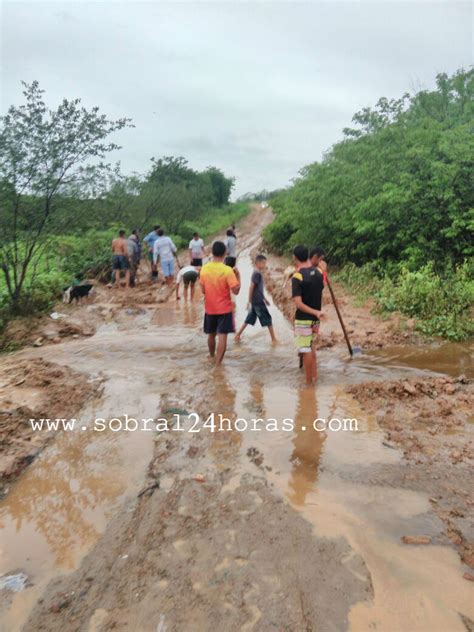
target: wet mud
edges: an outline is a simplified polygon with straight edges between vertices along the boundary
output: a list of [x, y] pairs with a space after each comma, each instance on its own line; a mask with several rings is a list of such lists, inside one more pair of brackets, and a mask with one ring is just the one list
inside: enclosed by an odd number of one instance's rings
[[351, 386], [348, 390], [366, 410], [375, 415], [379, 426], [386, 430], [386, 440], [383, 445], [388, 449], [400, 448], [403, 452], [403, 459], [414, 466], [410, 475], [417, 488], [431, 491], [433, 495], [429, 499], [433, 509], [445, 524], [445, 536], [457, 547], [461, 558], [470, 568], [474, 568], [474, 531], [473, 524], [474, 488], [472, 476], [474, 464], [474, 427], [472, 414], [474, 409], [474, 386], [462, 375], [456, 379], [448, 377], [402, 380], [382, 383], [372, 382]]
[[38, 420], [42, 418], [71, 417], [83, 407], [86, 401], [97, 395], [100, 389], [100, 379], [94, 380], [67, 367], [63, 367], [37, 358], [30, 360], [17, 361], [10, 359], [3, 362], [0, 371], [0, 496], [8, 493], [9, 487], [27, 466], [31, 464], [54, 435], [54, 429], [36, 433], [32, 428], [30, 420]]
[[[349, 313], [365, 352], [350, 360], [343, 344], [333, 308], [326, 302], [317, 388], [305, 388], [292, 344], [291, 309], [270, 305], [279, 344], [272, 346], [267, 332], [258, 326], [246, 330], [240, 344], [230, 343], [223, 367], [217, 371], [206, 356], [206, 342], [201, 330], [203, 311], [198, 292], [194, 303], [165, 298], [145, 282], [135, 296], [114, 290], [79, 310], [100, 311], [95, 335], [17, 352], [12, 358], [17, 362], [41, 359], [103, 380], [103, 395], [81, 408], [78, 431], [58, 434], [13, 486], [0, 505], [1, 539], [0, 576], [21, 572], [29, 578], [25, 589], [17, 593], [0, 589], [2, 626], [7, 632], [140, 630], [176, 632], [302, 630], [465, 631], [474, 619], [468, 550], [473, 509], [467, 498], [470, 425], [465, 413], [472, 394], [466, 349], [441, 353], [436, 345], [419, 347], [389, 324], [354, 309], [350, 298], [341, 294], [344, 313]], [[243, 322], [252, 255], [259, 246], [261, 228], [270, 220], [270, 211], [257, 208], [238, 228], [243, 291], [236, 299], [236, 324]], [[138, 419], [165, 417], [171, 422], [167, 432], [93, 432], [94, 418], [124, 420], [126, 413]], [[176, 431], [176, 423], [192, 424], [196, 412], [202, 421], [214, 412], [229, 420], [229, 430], [220, 432], [201, 425], [199, 432]], [[357, 431], [316, 431], [312, 425], [315, 419], [357, 419]], [[276, 303], [284, 265], [270, 258], [267, 282]], [[252, 430], [241, 421], [276, 419], [278, 430], [259, 424]], [[376, 326], [386, 346], [373, 352], [369, 340]], [[438, 419], [449, 403], [452, 410], [444, 423]], [[289, 432], [282, 429], [283, 419], [294, 420]], [[454, 541], [453, 531], [461, 533], [461, 542]], [[442, 512], [449, 513], [452, 531]]]

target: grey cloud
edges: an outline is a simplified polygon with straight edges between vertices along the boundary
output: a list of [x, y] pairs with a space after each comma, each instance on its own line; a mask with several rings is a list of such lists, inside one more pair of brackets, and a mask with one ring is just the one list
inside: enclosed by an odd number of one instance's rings
[[349, 125], [353, 113], [383, 96], [395, 97], [415, 86], [432, 87], [436, 72], [451, 72], [472, 62], [472, 7], [470, 2], [379, 2], [211, 2], [23, 2], [3, 2], [1, 18], [2, 61], [1, 108], [21, 99], [20, 80], [39, 80], [52, 106], [64, 96], [80, 96], [86, 105], [97, 105], [110, 116], [130, 116], [137, 127], [119, 133], [117, 141], [124, 147], [113, 159], [120, 159], [125, 171], [147, 171], [151, 155], [182, 154], [198, 169], [213, 163], [237, 178], [237, 193], [286, 185], [302, 165], [321, 158], [323, 152], [341, 137], [342, 127]]

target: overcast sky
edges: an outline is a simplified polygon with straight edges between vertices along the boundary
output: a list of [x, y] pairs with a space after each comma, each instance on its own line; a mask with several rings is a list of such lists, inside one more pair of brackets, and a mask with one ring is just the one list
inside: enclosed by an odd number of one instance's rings
[[356, 110], [375, 103], [380, 96], [396, 97], [408, 90], [433, 87], [436, 72], [450, 72], [473, 63], [473, 11], [471, 2], [377, 2], [112, 2], [3, 2], [1, 10], [1, 110], [21, 100], [21, 81], [38, 80], [45, 90], [48, 104], [55, 106], [62, 97], [81, 97], [86, 105], [97, 105], [111, 117], [129, 116], [137, 127], [121, 132], [117, 139], [123, 147], [117, 156], [125, 172], [148, 170], [151, 156], [184, 155], [195, 169], [215, 165], [237, 178], [236, 194], [285, 186], [302, 166], [316, 160], [339, 138]]

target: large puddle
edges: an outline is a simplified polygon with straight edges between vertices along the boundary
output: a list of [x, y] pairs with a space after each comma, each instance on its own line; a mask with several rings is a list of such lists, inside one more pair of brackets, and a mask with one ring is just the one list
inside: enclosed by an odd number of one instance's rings
[[[292, 432], [245, 432], [234, 445], [242, 461], [250, 447], [262, 452], [269, 480], [282, 495], [313, 524], [318, 535], [347, 538], [355, 553], [362, 556], [371, 575], [376, 597], [371, 603], [357, 604], [349, 614], [352, 630], [464, 630], [458, 611], [474, 619], [469, 593], [469, 583], [463, 580], [457, 553], [448, 547], [409, 548], [400, 544], [400, 536], [411, 529], [436, 534], [442, 527], [429, 508], [428, 498], [412, 491], [372, 484], [359, 474], [371, 466], [398, 466], [400, 454], [383, 446], [383, 436], [375, 421], [367, 416], [343, 393], [343, 384], [371, 379], [384, 380], [421, 373], [472, 374], [472, 358], [464, 345], [440, 345], [423, 349], [393, 348], [348, 358], [342, 349], [319, 352], [319, 381], [316, 390], [303, 387], [289, 325], [274, 304], [271, 308], [279, 344], [272, 348], [268, 334], [258, 326], [246, 330], [241, 345], [230, 344], [223, 371], [215, 379], [214, 411], [239, 416], [296, 420]], [[113, 514], [136, 496], [152, 453], [153, 441], [149, 433], [96, 433], [85, 429], [93, 419], [119, 417], [126, 412], [139, 418], [157, 417], [163, 378], [171, 372], [206, 377], [206, 340], [200, 332], [203, 305], [174, 301], [140, 318], [141, 328], [132, 323], [125, 333], [106, 326], [90, 339], [72, 342], [41, 350], [42, 357], [94, 374], [101, 371], [107, 379], [103, 398], [80, 413], [78, 430], [60, 434], [23, 475], [0, 505], [0, 575], [22, 570], [31, 578], [32, 586], [14, 596], [11, 607], [4, 614], [2, 631], [20, 630], [30, 608], [52, 576], [75, 569], [100, 536]], [[310, 428], [316, 418], [358, 419], [359, 431], [317, 432]], [[252, 266], [247, 248], [238, 261], [244, 287], [236, 302], [238, 324], [243, 321]], [[341, 561], [351, 569], [351, 558]]]

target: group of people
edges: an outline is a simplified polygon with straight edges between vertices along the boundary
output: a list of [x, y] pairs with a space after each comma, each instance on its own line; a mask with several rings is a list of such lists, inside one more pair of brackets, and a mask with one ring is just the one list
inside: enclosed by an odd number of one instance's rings
[[[315, 247], [310, 252], [306, 246], [300, 245], [293, 249], [293, 259], [294, 269], [291, 274], [292, 296], [295, 308], [294, 327], [295, 345], [303, 365], [308, 386], [313, 384], [317, 378], [316, 341], [322, 316], [322, 294], [325, 285], [327, 268], [324, 251], [319, 247]], [[228, 335], [235, 333], [234, 312], [232, 297], [241, 291], [241, 279], [238, 269], [225, 264], [227, 248], [225, 243], [216, 240], [212, 247], [213, 260], [202, 268], [200, 275], [200, 284], [204, 295], [205, 305], [204, 331], [208, 336], [208, 344], [210, 355], [216, 359], [216, 365], [220, 365], [225, 355]], [[272, 317], [268, 309], [270, 303], [265, 295], [263, 274], [268, 263], [264, 254], [256, 254], [250, 283], [246, 318], [235, 336], [235, 341], [240, 342], [243, 333], [248, 325], [255, 326], [257, 319], [263, 327], [267, 327], [273, 344], [277, 342], [274, 331]]]
[[[227, 339], [229, 334], [235, 333], [235, 317], [232, 296], [239, 294], [241, 287], [241, 278], [236, 263], [236, 253], [230, 254], [228, 237], [232, 237], [232, 245], [234, 237], [228, 234], [226, 242], [215, 241], [212, 246], [212, 260], [204, 265], [200, 273], [200, 284], [204, 299], [205, 314], [204, 319], [204, 331], [208, 336], [208, 345], [210, 356], [215, 359], [217, 367], [221, 364], [227, 348]], [[258, 319], [262, 327], [268, 328], [272, 341], [276, 342], [271, 315], [268, 309], [269, 301], [265, 296], [263, 274], [266, 264], [266, 257], [262, 254], [258, 254], [255, 259], [255, 268], [251, 278], [247, 308], [247, 317], [235, 337], [235, 341], [239, 343], [243, 332], [248, 325], [254, 325]]]
[[125, 237], [126, 233], [125, 230], [120, 230], [118, 237], [112, 241], [112, 284], [119, 284], [122, 271], [125, 277], [125, 287], [135, 286], [137, 270], [141, 259], [141, 243], [138, 229], [134, 229], [128, 238]]
[[[184, 289], [184, 297], [193, 299], [198, 279], [204, 298], [205, 311], [204, 320], [204, 331], [207, 335], [210, 356], [214, 358], [217, 366], [221, 364], [226, 351], [228, 335], [236, 332], [232, 295], [240, 294], [241, 278], [237, 266], [237, 239], [234, 226], [228, 229], [224, 241], [214, 241], [208, 263], [203, 262], [209, 256], [203, 240], [198, 233], [194, 233], [189, 244], [189, 264], [180, 268], [175, 281], [175, 258], [177, 261], [177, 247], [171, 239], [158, 224], [143, 240], [147, 248], [152, 281], [158, 279], [158, 261], [167, 286], [171, 286], [176, 281], [176, 300], [180, 299], [179, 290], [182, 282]], [[305, 371], [307, 384], [312, 384], [317, 378], [316, 343], [322, 312], [322, 294], [326, 279], [326, 267], [324, 251], [319, 246], [309, 251], [306, 246], [300, 245], [293, 249], [294, 268], [291, 273], [292, 298], [295, 306], [294, 328], [295, 344]], [[267, 262], [265, 255], [259, 253], [255, 258], [249, 289], [246, 318], [234, 337], [239, 343], [246, 327], [255, 325], [258, 319], [262, 327], [267, 327], [272, 343], [277, 342], [269, 309], [270, 301], [265, 297], [264, 274]], [[126, 286], [134, 285], [142, 253], [142, 246], [138, 230], [134, 230], [127, 240], [123, 229], [112, 243], [114, 283], [118, 283], [120, 275], [124, 271]]]
[[[112, 240], [112, 285], [120, 285], [122, 274], [125, 288], [134, 286], [139, 265], [142, 258], [142, 243], [138, 229], [134, 229], [127, 239], [125, 230], [120, 230], [117, 238]], [[143, 239], [143, 243], [147, 251], [147, 256], [150, 266], [151, 279], [155, 282], [158, 278], [158, 264], [160, 264], [163, 277], [167, 285], [173, 285], [175, 273], [175, 260], [177, 260], [177, 248], [172, 239], [166, 235], [160, 225], [156, 225]], [[193, 277], [196, 282], [195, 272], [199, 273], [208, 254], [202, 238], [195, 231], [189, 244], [190, 264], [182, 268], [178, 260], [179, 271], [177, 281], [184, 280], [186, 287]], [[227, 230], [226, 245], [226, 264], [234, 268], [236, 261], [236, 243], [235, 224]]]

